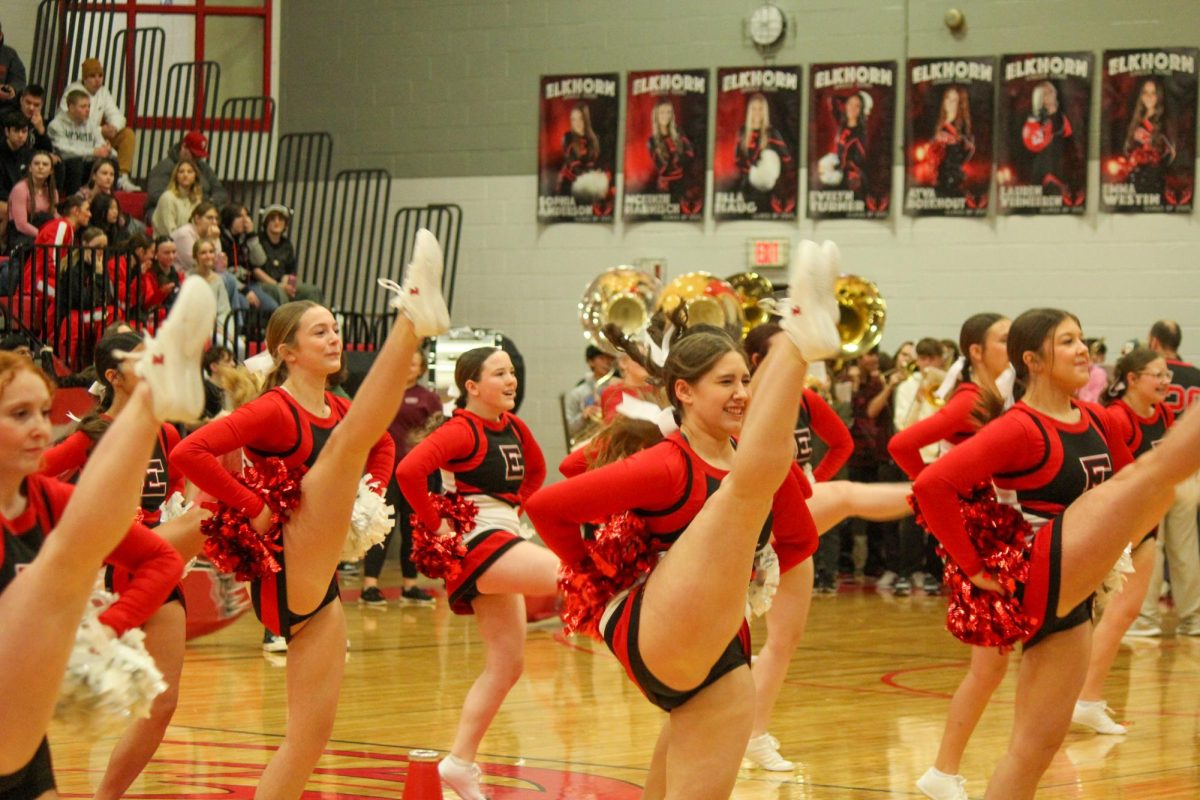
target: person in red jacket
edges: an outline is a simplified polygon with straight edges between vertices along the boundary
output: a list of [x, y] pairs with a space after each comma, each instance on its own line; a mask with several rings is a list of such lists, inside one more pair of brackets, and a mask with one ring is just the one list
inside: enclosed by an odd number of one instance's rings
[[[807, 507], [818, 533], [823, 534], [851, 516], [876, 521], [895, 520], [912, 513], [907, 501], [912, 486], [907, 483], [862, 483], [832, 480], [853, 452], [853, 438], [839, 416], [817, 392], [805, 387], [794, 435], [796, 446], [796, 461], [814, 482]], [[813, 559], [806, 558], [791, 569], [781, 571], [779, 586], [769, 610], [766, 614], [767, 636], [752, 668], [755, 683], [756, 707], [755, 721], [745, 757], [757, 766], [770, 771], [792, 771], [796, 765], [780, 755], [778, 741], [767, 732], [773, 709], [786, 677], [788, 666], [803, 636], [811, 603], [814, 578]], [[767, 323], [752, 330], [745, 338], [744, 346], [754, 375], [769, 349], [787, 337], [776, 323]], [[814, 470], [811, 466], [813, 434], [829, 444], [828, 452]]]
[[[958, 445], [972, 438], [984, 419], [998, 415], [1005, 403], [996, 382], [1009, 367], [1008, 336], [1011, 321], [998, 313], [985, 312], [972, 315], [961, 325], [959, 341], [960, 351], [959, 380], [940, 411], [896, 433], [889, 442], [889, 453], [910, 479], [916, 479], [934, 460], [926, 461], [929, 448], [943, 442], [950, 446]], [[937, 756], [933, 764], [917, 782], [918, 789], [935, 800], [965, 798], [964, 779], [959, 773], [961, 760], [967, 744], [992, 695], [1006, 674], [1009, 656], [993, 647], [972, 646], [968, 672], [952, 697]]]
[[[266, 343], [275, 363], [262, 395], [229, 415], [208, 424], [183, 440], [172, 454], [171, 465], [226, 508], [240, 510], [260, 536], [277, 535], [279, 572], [253, 580], [251, 594], [257, 617], [273, 633], [288, 639], [288, 719], [285, 740], [262, 773], [257, 797], [298, 798], [331, 733], [343, 671], [346, 632], [336, 573], [362, 474], [367, 471], [382, 494], [393, 465], [394, 447], [387, 430], [404, 396], [394, 390], [396, 380], [407, 373], [421, 338], [447, 330], [450, 321], [440, 293], [443, 256], [435, 237], [423, 228], [418, 235], [403, 287], [380, 282], [400, 295], [391, 301], [401, 312], [352, 405], [327, 390], [328, 379], [342, 369], [343, 347], [336, 320], [328, 309], [307, 300], [282, 305], [268, 321]], [[299, 505], [281, 525], [264, 499], [223, 468], [220, 457], [239, 448], [256, 466], [276, 457], [294, 475], [302, 470]]]
[[199, 357], [205, 340], [211, 336], [214, 312], [209, 294], [193, 282], [183, 290], [179, 309], [149, 342], [134, 368], [144, 382], [131, 394], [126, 412], [113, 425], [75, 487], [37, 472], [50, 438], [51, 383], [29, 360], [0, 352], [0, 528], [5, 544], [0, 550], [0, 672], [6, 676], [0, 691], [0, 796], [39, 797], [55, 789], [45, 732], [56, 702], [79, 622], [94, 584], [96, 568], [102, 560], [133, 573], [118, 599], [98, 617], [117, 635], [144, 623], [162, 606], [183, 572], [182, 558], [166, 542], [140, 524], [130, 524], [143, 485], [145, 468], [164, 419], [194, 420], [202, 410], [203, 391], [199, 381]]
[[[1126, 727], [1112, 720], [1102, 698], [1104, 683], [1119, 650], [1122, 636], [1138, 617], [1154, 568], [1156, 528], [1132, 546], [1133, 572], [1128, 575], [1124, 587], [1110, 598], [1094, 631], [1088, 672], [1071, 720], [1102, 734], [1126, 734]], [[1174, 414], [1164, 405], [1173, 377], [1164, 358], [1148, 348], [1138, 347], [1118, 359], [1115, 368], [1115, 380], [1105, 394], [1105, 411], [1114, 430], [1136, 458], [1159, 445], [1174, 422]]]
[[428, 476], [441, 469], [445, 491], [469, 498], [478, 508], [474, 528], [463, 536], [467, 550], [457, 577], [446, 581], [451, 609], [457, 614], [474, 615], [487, 652], [484, 670], [467, 693], [451, 752], [439, 765], [440, 776], [463, 800], [480, 800], [479, 769], [474, 760], [480, 743], [506, 696], [523, 671], [526, 620], [524, 596], [554, 596], [557, 592], [557, 558], [546, 549], [526, 541], [520, 534], [517, 511], [543, 483], [547, 472], [543, 455], [527, 425], [513, 414], [518, 379], [509, 355], [498, 348], [484, 347], [467, 351], [458, 357], [454, 379], [460, 393], [453, 416], [408, 453], [396, 467], [396, 481], [420, 526], [449, 535], [449, 524], [441, 520], [428, 492]]
[[761, 366], [751, 404], [749, 366], [738, 344], [721, 330], [700, 325], [672, 342], [660, 374], [680, 429], [657, 445], [539, 491], [526, 507], [541, 536], [569, 569], [578, 570], [588, 554], [578, 526], [629, 511], [644, 523], [650, 549], [667, 553], [644, 579], [611, 599], [598, 625], [609, 647], [647, 699], [671, 714], [655, 749], [645, 791], [647, 797], [725, 798], [732, 790], [753, 722], [754, 689], [749, 670], [749, 629], [745, 619], [748, 577], [774, 534], [780, 572], [812, 556], [818, 535], [805, 506], [808, 483], [794, 459], [791, 435], [797, 417], [808, 360], [830, 357], [839, 349], [834, 283], [837, 272], [836, 247], [801, 242], [789, 273], [792, 297], [781, 304], [789, 342], [772, 350]]
[[[1125, 471], [1133, 458], [1101, 408], [1074, 399], [1074, 392], [1088, 381], [1090, 358], [1077, 318], [1059, 309], [1032, 309], [1012, 321], [1007, 349], [1018, 380], [1027, 387], [1022, 401], [920, 473], [913, 487], [928, 527], [973, 586], [1008, 598], [1030, 620], [1017, 687], [1013, 730], [1008, 749], [993, 772], [987, 797], [1033, 798], [1038, 783], [1070, 725], [1074, 703], [1085, 677], [1091, 636], [1091, 597], [1128, 544], [1137, 542], [1157, 523], [1172, 501], [1175, 484], [1189, 477], [1200, 465], [1200, 422], [1185, 418], [1162, 442]], [[984, 557], [968, 533], [961, 509], [961, 501], [986, 482], [1015, 491], [1022, 513], [1034, 527], [1028, 555], [1029, 574], [1022, 584], [1006, 585], [985, 569]]]

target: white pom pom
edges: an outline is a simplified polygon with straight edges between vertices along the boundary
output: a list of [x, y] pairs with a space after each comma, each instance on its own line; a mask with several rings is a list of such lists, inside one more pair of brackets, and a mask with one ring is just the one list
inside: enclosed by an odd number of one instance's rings
[[822, 157], [818, 162], [818, 174], [820, 182], [827, 186], [835, 186], [841, 184], [843, 177], [842, 171], [838, 169], [839, 161], [837, 154], [831, 152]]
[[756, 552], [753, 568], [753, 576], [748, 589], [746, 618], [764, 615], [770, 608], [780, 582], [780, 568], [777, 556], [772, 546], [768, 543]]
[[599, 170], [592, 170], [579, 175], [572, 185], [572, 194], [576, 201], [583, 203], [594, 203], [607, 196], [609, 188], [609, 179], [606, 172]]
[[760, 154], [756, 163], [751, 167], [748, 177], [750, 184], [759, 191], [768, 192], [773, 189], [780, 175], [781, 169], [781, 162], [777, 153], [771, 149], [764, 149]]
[[360, 482], [351, 518], [350, 528], [346, 537], [341, 556], [342, 561], [354, 562], [360, 560], [370, 548], [383, 542], [394, 527], [394, 507], [386, 503], [383, 497], [372, 490], [369, 476], [363, 476]]
[[168, 688], [144, 644], [145, 633], [139, 629], [131, 629], [118, 638], [111, 638], [111, 631], [99, 621], [98, 615], [116, 600], [116, 596], [105, 592], [98, 592], [93, 595], [77, 633], [74, 648], [70, 657], [55, 712], [55, 719], [92, 738], [117, 733], [135, 719], [148, 717], [155, 698]]
[[1135, 569], [1132, 560], [1132, 548], [1128, 543], [1119, 558], [1096, 591], [1093, 606], [1093, 616], [1099, 615], [1107, 604], [1111, 596], [1123, 590], [1127, 579], [1127, 575], [1133, 573]]
[[160, 507], [160, 524], [182, 516], [190, 510], [194, 504], [185, 500], [183, 496], [180, 492], [174, 492]]

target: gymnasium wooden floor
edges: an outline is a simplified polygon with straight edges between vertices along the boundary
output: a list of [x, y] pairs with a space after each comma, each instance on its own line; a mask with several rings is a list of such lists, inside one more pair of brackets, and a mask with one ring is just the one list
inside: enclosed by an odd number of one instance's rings
[[[949, 696], [964, 672], [966, 650], [942, 630], [943, 599], [919, 594], [898, 600], [847, 584], [837, 596], [816, 596], [805, 641], [792, 664], [771, 731], [783, 741], [783, 753], [799, 764], [794, 775], [744, 769], [733, 797], [739, 800], [785, 800], [920, 797], [912, 783], [933, 761]], [[584, 639], [566, 641], [552, 629], [534, 628], [529, 633], [526, 674], [511, 695], [485, 740], [479, 757], [489, 794], [496, 800], [637, 798], [662, 714], [644, 701], [603, 646]], [[449, 747], [461, 699], [479, 669], [483, 652], [470, 619], [451, 615], [442, 598], [434, 609], [392, 605], [385, 611], [363, 609], [355, 603], [357, 581], [344, 585], [351, 646], [336, 729], [305, 798], [402, 798], [409, 749]], [[180, 705], [165, 742], [129, 798], [250, 798], [263, 765], [284, 732], [284, 673], [281, 659], [267, 660], [260, 648], [260, 629], [249, 612], [233, 625], [189, 645]], [[1168, 638], [1122, 649], [1107, 690], [1107, 700], [1131, 731], [1124, 737], [1103, 737], [1073, 729], [1042, 783], [1040, 798], [1200, 798], [1200, 637]], [[982, 797], [986, 777], [1006, 743], [1014, 687], [1015, 663], [968, 749], [963, 768], [971, 798]], [[62, 795], [85, 798], [104, 768], [113, 741], [80, 742], [52, 730], [51, 739]], [[382, 585], [398, 585], [398, 576], [388, 571]]]

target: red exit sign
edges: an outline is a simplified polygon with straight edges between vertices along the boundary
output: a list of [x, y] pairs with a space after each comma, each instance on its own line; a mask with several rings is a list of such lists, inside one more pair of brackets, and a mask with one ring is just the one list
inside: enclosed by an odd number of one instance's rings
[[749, 244], [749, 254], [748, 265], [750, 269], [778, 268], [787, 267], [790, 255], [790, 239], [750, 239]]

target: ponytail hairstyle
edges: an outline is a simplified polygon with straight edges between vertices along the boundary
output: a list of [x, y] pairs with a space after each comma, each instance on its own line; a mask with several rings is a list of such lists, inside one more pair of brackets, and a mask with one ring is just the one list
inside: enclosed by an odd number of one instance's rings
[[456, 359], [454, 378], [459, 395], [455, 400], [456, 407], [465, 409], [468, 396], [466, 385], [468, 381], [476, 382], [480, 380], [484, 364], [490, 356], [503, 350], [496, 347], [479, 347], [464, 352]]
[[970, 349], [971, 345], [985, 346], [987, 333], [993, 325], [1006, 318], [1003, 314], [992, 312], [982, 312], [971, 316], [961, 325], [958, 346], [963, 363], [960, 381], [953, 391], [956, 392], [968, 382], [975, 383], [980, 390], [980, 398], [972, 413], [972, 418], [981, 426], [1000, 415], [1004, 411], [1005, 400], [997, 389], [993, 380], [974, 375], [970, 357]]
[[300, 320], [308, 310], [320, 306], [315, 302], [304, 300], [286, 303], [278, 307], [268, 320], [266, 334], [266, 348], [274, 360], [274, 366], [267, 375], [263, 387], [263, 393], [282, 385], [288, 377], [288, 371], [286, 363], [279, 355], [278, 351], [281, 345], [294, 345], [299, 329]]
[[120, 370], [122, 360], [117, 354], [132, 352], [143, 343], [142, 335], [132, 332], [125, 333], [112, 333], [101, 338], [96, 344], [93, 362], [96, 374], [96, 380], [102, 391], [97, 406], [90, 411], [80, 420], [77, 429], [85, 433], [93, 442], [97, 442], [107, 430], [112, 421], [102, 416], [111, 408], [114, 398], [114, 388], [106, 373], [110, 370]]
[[1048, 341], [1058, 326], [1069, 319], [1081, 325], [1078, 317], [1068, 311], [1052, 308], [1038, 308], [1025, 311], [1014, 320], [1010, 328], [1007, 346], [1008, 355], [1015, 372], [1016, 382], [1013, 393], [1018, 397], [1028, 390], [1029, 370], [1023, 359], [1023, 355], [1028, 352], [1045, 355]]
[[657, 423], [646, 420], [630, 418], [619, 413], [586, 445], [588, 470], [595, 469], [620, 460], [661, 442], [665, 437]]
[[1102, 403], [1106, 406], [1122, 398], [1128, 389], [1128, 374], [1142, 372], [1151, 362], [1164, 357], [1144, 346], [1139, 345], [1120, 357], [1115, 366], [1113, 380], [1101, 397]]
[[768, 322], [757, 326], [750, 330], [744, 338], [742, 345], [751, 373], [755, 372], [767, 355], [770, 340], [775, 334], [782, 333], [783, 329], [780, 325], [774, 322]]

